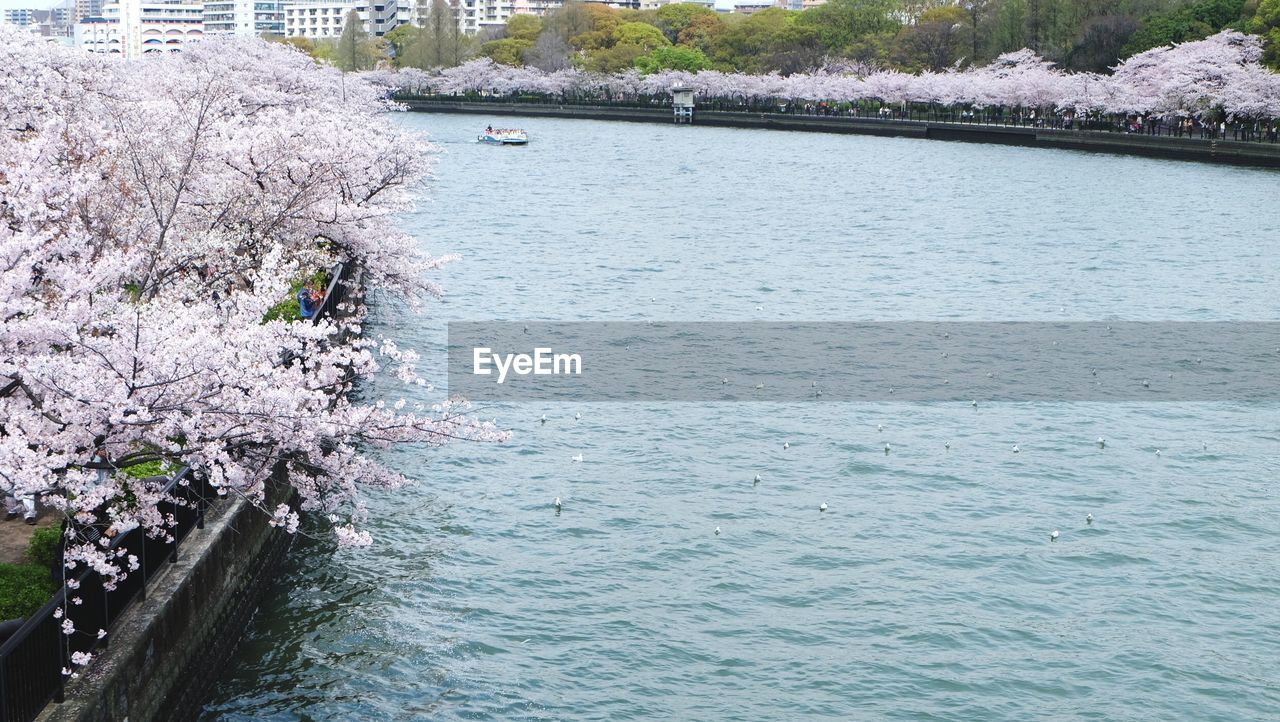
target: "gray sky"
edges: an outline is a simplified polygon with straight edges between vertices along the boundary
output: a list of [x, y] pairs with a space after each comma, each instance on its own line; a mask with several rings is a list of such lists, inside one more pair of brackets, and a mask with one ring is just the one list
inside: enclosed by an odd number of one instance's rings
[[0, 0], [0, 9], [28, 8], [35, 9], [47, 9], [56, 4], [55, 0]]

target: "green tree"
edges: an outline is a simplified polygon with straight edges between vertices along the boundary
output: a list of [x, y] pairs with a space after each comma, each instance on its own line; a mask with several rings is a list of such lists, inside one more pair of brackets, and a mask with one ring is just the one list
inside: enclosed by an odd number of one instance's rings
[[955, 6], [928, 9], [921, 13], [915, 25], [902, 29], [895, 42], [894, 58], [898, 65], [906, 69], [915, 71], [924, 70], [940, 71], [954, 64], [963, 51], [962, 31], [966, 26], [967, 17], [963, 9]]
[[789, 73], [810, 69], [820, 63], [826, 51], [819, 38], [820, 31], [810, 24], [801, 25], [798, 20], [804, 14], [791, 12], [777, 8], [770, 8], [752, 14], [727, 26], [715, 41], [712, 56], [716, 62], [742, 72], [759, 73], [774, 71]]
[[542, 30], [542, 22], [540, 18], [530, 15], [512, 15], [506, 23], [506, 34], [508, 38], [519, 40], [536, 41]]
[[656, 25], [672, 43], [677, 43], [682, 33], [691, 27], [697, 18], [714, 18], [719, 19], [718, 14], [712, 9], [702, 5], [687, 3], [673, 3], [661, 6], [656, 12]]
[[640, 47], [645, 51], [671, 45], [671, 43], [662, 32], [655, 26], [640, 22], [626, 22], [620, 24], [613, 32], [613, 45], [628, 45]]
[[1242, 20], [1245, 4], [1244, 0], [1202, 0], [1169, 12], [1148, 16], [1142, 22], [1142, 27], [1131, 37], [1122, 50], [1122, 55], [1126, 57], [1157, 47], [1202, 39]]
[[896, 33], [901, 25], [899, 3], [894, 0], [830, 0], [826, 4], [801, 12], [796, 22], [801, 26], [817, 29], [818, 38], [824, 49], [832, 53], [843, 53], [854, 48], [857, 43], [872, 35]]
[[535, 46], [532, 41], [506, 38], [484, 43], [480, 49], [480, 54], [490, 58], [496, 63], [513, 66], [523, 66], [525, 54]]
[[357, 71], [371, 69], [374, 63], [374, 54], [371, 41], [364, 29], [363, 22], [358, 12], [353, 9], [346, 16], [342, 33], [336, 45], [334, 57], [334, 64], [344, 71]]
[[646, 54], [636, 58], [634, 65], [643, 75], [664, 70], [681, 70], [689, 72], [696, 72], [710, 68], [711, 64], [709, 60], [701, 51], [693, 48], [679, 46], [655, 48]]

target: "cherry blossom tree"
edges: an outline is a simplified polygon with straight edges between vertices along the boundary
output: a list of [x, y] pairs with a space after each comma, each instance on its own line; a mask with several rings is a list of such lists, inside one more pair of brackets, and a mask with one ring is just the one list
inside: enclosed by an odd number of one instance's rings
[[745, 103], [804, 101], [926, 103], [946, 107], [987, 107], [1085, 113], [1204, 115], [1222, 112], [1235, 118], [1275, 118], [1280, 116], [1280, 88], [1275, 74], [1260, 65], [1261, 47], [1259, 38], [1226, 31], [1201, 41], [1147, 51], [1117, 66], [1113, 75], [1063, 72], [1028, 49], [1005, 54], [986, 67], [915, 75], [854, 65], [830, 65], [812, 74], [756, 76], [707, 70], [696, 73], [666, 71], [640, 77], [635, 71], [610, 76], [571, 70], [550, 75], [499, 65], [483, 58], [446, 70], [424, 83], [421, 77], [406, 78], [400, 88], [424, 88], [441, 95], [532, 93], [581, 100], [622, 100], [665, 96], [673, 85], [691, 86], [700, 98]]
[[[363, 286], [417, 300], [440, 292], [429, 277], [447, 259], [425, 255], [395, 220], [412, 207], [413, 188], [429, 172], [432, 147], [387, 118], [383, 89], [316, 64], [298, 51], [257, 40], [209, 40], [177, 52], [121, 62], [46, 43], [25, 33], [0, 33], [0, 258], [0, 487], [8, 494], [39, 494], [81, 525], [95, 525], [107, 538], [141, 527], [149, 536], [164, 537], [173, 521], [158, 514], [159, 488], [114, 474], [101, 484], [94, 450], [105, 446], [111, 458], [190, 466], [223, 494], [245, 498], [293, 532], [303, 511], [346, 543], [368, 543], [360, 487], [401, 487], [409, 480], [375, 461], [367, 451], [399, 443], [437, 445], [453, 439], [502, 440], [493, 423], [473, 420], [460, 402], [354, 402], [346, 393], [353, 381], [387, 368], [411, 397], [423, 398], [414, 355], [388, 339], [360, 335], [365, 310], [355, 294], [338, 315], [312, 323], [267, 320], [297, 280], [337, 262], [361, 269]], [[70, 537], [66, 563], [116, 576], [129, 573], [101, 544]], [[265, 508], [267, 482], [282, 468], [299, 496], [297, 507]]]

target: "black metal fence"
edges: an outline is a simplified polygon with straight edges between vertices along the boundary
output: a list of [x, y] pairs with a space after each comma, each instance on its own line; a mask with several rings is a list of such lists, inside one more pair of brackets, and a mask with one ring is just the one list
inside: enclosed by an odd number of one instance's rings
[[329, 273], [330, 279], [325, 291], [324, 297], [313, 315], [312, 320], [317, 322], [323, 318], [333, 317], [338, 311], [338, 307], [347, 300], [350, 284], [351, 266], [340, 262], [334, 264]]
[[[51, 701], [62, 702], [66, 673], [77, 667], [71, 660], [76, 653], [91, 653], [108, 645], [112, 625], [133, 602], [144, 599], [148, 582], [162, 571], [166, 563], [177, 562], [179, 546], [194, 528], [202, 528], [207, 508], [218, 498], [215, 488], [185, 466], [170, 479], [155, 482], [168, 500], [159, 504], [160, 513], [173, 522], [165, 535], [152, 537], [139, 527], [111, 539], [105, 548], [121, 554], [117, 560], [126, 575], [113, 579], [81, 565], [65, 572], [65, 585], [0, 646], [0, 722], [29, 722]], [[76, 532], [83, 538], [100, 538], [101, 530], [96, 527], [77, 525]], [[100, 510], [99, 518], [106, 518], [105, 510]]]

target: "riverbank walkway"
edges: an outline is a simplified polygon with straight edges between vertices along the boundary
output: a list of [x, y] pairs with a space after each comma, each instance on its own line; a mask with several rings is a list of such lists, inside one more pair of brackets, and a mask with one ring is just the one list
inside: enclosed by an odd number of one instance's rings
[[[970, 142], [1085, 151], [1280, 169], [1280, 143], [1269, 142], [1265, 135], [1256, 140], [1238, 140], [1087, 129], [1069, 129], [1047, 126], [972, 121], [962, 122], [902, 118], [696, 109], [692, 125], [866, 135]], [[411, 111], [508, 116], [547, 117], [673, 124], [674, 120], [670, 106], [642, 107], [440, 99], [408, 99], [400, 101]]]

